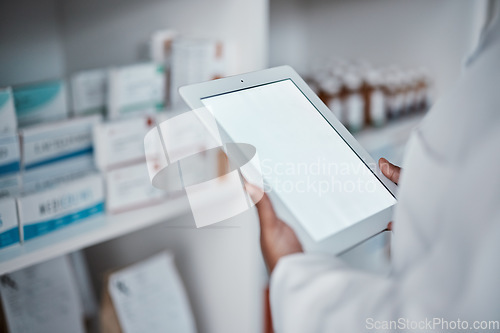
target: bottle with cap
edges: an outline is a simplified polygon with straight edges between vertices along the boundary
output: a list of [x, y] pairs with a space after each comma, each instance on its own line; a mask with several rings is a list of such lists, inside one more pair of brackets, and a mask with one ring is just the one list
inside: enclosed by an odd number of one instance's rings
[[422, 110], [421, 99], [420, 95], [421, 85], [420, 76], [417, 70], [412, 70], [411, 72], [412, 82], [413, 100], [412, 111], [414, 112], [418, 112]]
[[399, 79], [399, 88], [401, 96], [401, 103], [400, 114], [403, 115], [409, 112], [410, 106], [410, 81], [406, 71], [402, 70], [401, 69], [398, 73]]
[[416, 76], [415, 81], [416, 81], [415, 86], [415, 107], [417, 112], [421, 112], [422, 111], [426, 108], [425, 103], [426, 105], [426, 85], [422, 70], [421, 72], [421, 69], [417, 69], [415, 73]]
[[346, 126], [351, 132], [355, 132], [361, 130], [364, 124], [364, 101], [361, 90], [362, 84], [362, 79], [356, 72], [351, 71], [343, 77], [343, 80], [347, 91], [347, 95], [345, 101], [345, 115], [344, 117]]
[[406, 114], [414, 112], [417, 108], [416, 102], [417, 98], [416, 93], [416, 78], [415, 71], [411, 70], [402, 71], [403, 79], [404, 103], [403, 109]]
[[429, 73], [427, 69], [423, 68], [425, 69], [422, 69], [422, 77], [423, 85], [422, 83], [423, 89], [423, 102], [424, 100], [422, 111], [426, 111], [432, 106], [434, 97], [433, 82]]
[[344, 113], [343, 100], [341, 95], [342, 85], [341, 81], [335, 77], [331, 77], [321, 82], [321, 96], [323, 101], [339, 120], [342, 122], [344, 121]]
[[383, 80], [383, 76], [379, 70], [372, 69], [366, 73], [366, 82], [365, 113], [366, 123], [378, 127], [383, 125], [386, 121], [387, 116], [386, 103], [386, 99], [384, 90], [385, 86]]
[[390, 109], [391, 118], [398, 118], [403, 113], [404, 109], [405, 92], [403, 88], [403, 80], [400, 70], [394, 69], [391, 73], [389, 77], [390, 84], [392, 95]]

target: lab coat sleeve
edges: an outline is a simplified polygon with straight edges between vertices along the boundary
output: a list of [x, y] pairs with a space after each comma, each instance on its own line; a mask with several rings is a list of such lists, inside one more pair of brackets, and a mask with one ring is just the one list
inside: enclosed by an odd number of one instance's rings
[[[410, 321], [425, 325], [436, 318], [448, 321], [466, 320], [471, 325], [476, 321], [493, 321], [499, 323], [500, 299], [497, 286], [500, 279], [500, 267], [497, 263], [500, 250], [500, 215], [494, 210], [488, 210], [483, 223], [476, 233], [464, 237], [458, 233], [446, 238], [434, 245], [427, 255], [416, 260], [409, 271], [399, 275], [384, 276], [350, 268], [339, 259], [333, 256], [301, 253], [281, 258], [271, 276], [270, 287], [271, 312], [275, 333], [315, 332], [356, 332], [369, 330], [386, 331], [388, 327], [380, 326], [388, 322], [406, 325]], [[423, 326], [418, 329], [425, 330], [448, 331], [445, 326]], [[405, 330], [408, 326], [393, 328]]]
[[273, 325], [276, 332], [355, 332], [364, 330], [370, 323], [371, 318], [393, 318], [397, 295], [394, 284], [390, 278], [352, 269], [347, 266], [339, 259], [332, 256], [316, 254], [295, 254], [284, 257], [280, 260], [271, 277], [270, 286]]

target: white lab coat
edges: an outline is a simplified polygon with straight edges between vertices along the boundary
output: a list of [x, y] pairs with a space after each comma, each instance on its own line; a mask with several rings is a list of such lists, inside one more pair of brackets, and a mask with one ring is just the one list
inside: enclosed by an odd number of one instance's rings
[[[410, 325], [428, 325], [424, 320], [431, 321], [440, 318], [449, 321], [468, 321], [469, 328], [476, 321], [500, 320], [500, 23], [497, 19], [489, 26], [476, 51], [467, 63], [460, 80], [448, 95], [438, 101], [413, 134], [408, 144], [399, 191], [399, 203], [395, 211], [392, 250], [392, 273], [388, 276], [380, 276], [349, 268], [339, 259], [331, 256], [314, 254], [294, 254], [281, 259], [271, 277], [270, 292], [273, 324], [276, 332], [358, 332], [377, 326], [380, 330], [392, 320], [407, 326], [407, 319], [416, 321]], [[436, 331], [446, 331], [446, 326], [437, 326]], [[423, 331], [431, 330], [430, 326], [422, 326]]]

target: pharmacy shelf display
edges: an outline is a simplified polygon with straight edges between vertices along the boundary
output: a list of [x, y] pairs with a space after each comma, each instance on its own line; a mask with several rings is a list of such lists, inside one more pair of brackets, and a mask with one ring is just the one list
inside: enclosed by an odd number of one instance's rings
[[87, 220], [25, 243], [11, 248], [3, 249], [0, 253], [0, 275], [8, 273], [78, 250], [122, 236], [169, 220], [189, 212], [189, 205], [186, 197], [180, 196], [163, 202], [157, 205], [115, 215], [102, 216]]

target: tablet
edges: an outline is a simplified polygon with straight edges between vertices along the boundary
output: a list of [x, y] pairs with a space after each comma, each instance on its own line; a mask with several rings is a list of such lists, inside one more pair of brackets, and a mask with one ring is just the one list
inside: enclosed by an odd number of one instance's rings
[[392, 216], [392, 209], [396, 202], [396, 186], [381, 174], [377, 164], [294, 70], [289, 65], [182, 87], [179, 91], [182, 97], [191, 108], [207, 108], [214, 116], [224, 139], [235, 142], [252, 144], [256, 148], [260, 163], [258, 167], [263, 176], [265, 188], [279, 212], [296, 231], [302, 243], [311, 248], [321, 243], [329, 243], [329, 252], [339, 253], [385, 229]]

